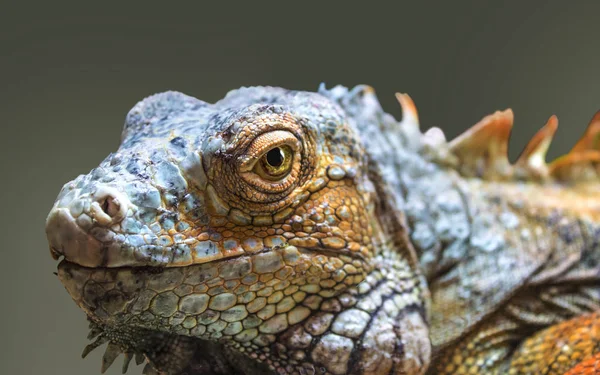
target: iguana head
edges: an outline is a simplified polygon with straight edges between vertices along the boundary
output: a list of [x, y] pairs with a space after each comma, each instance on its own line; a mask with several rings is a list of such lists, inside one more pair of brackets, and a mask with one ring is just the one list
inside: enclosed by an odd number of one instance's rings
[[[428, 353], [428, 341], [423, 315], [422, 290], [411, 266], [409, 244], [389, 235], [390, 228], [400, 225], [384, 199], [386, 192], [346, 111], [330, 98], [314, 93], [288, 91], [277, 88], [250, 88], [233, 91], [214, 106], [176, 92], [154, 95], [137, 104], [128, 114], [120, 148], [89, 173], [64, 185], [48, 217], [46, 229], [52, 255], [61, 259], [58, 276], [77, 304], [86, 312], [99, 339], [89, 349], [109, 341], [102, 368], [106, 369], [120, 352], [144, 354], [155, 369], [177, 374], [202, 344], [219, 346], [232, 362], [253, 363], [283, 374], [296, 371], [346, 373], [362, 354], [375, 362], [382, 353], [397, 366], [416, 369], [425, 366], [427, 353], [418, 365], [410, 355], [412, 349]], [[394, 350], [398, 337], [392, 337], [392, 350], [364, 348], [369, 342], [369, 327], [385, 304], [396, 330], [407, 324], [424, 334], [405, 337], [405, 358]], [[389, 284], [390, 291], [371, 302], [370, 292]], [[387, 284], [388, 266], [403, 277]], [[399, 317], [405, 307], [414, 307], [413, 312]], [[219, 364], [212, 363], [213, 371], [218, 372]]]

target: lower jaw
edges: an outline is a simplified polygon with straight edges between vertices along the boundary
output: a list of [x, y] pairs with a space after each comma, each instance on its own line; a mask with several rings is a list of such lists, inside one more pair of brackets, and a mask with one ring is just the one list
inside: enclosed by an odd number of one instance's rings
[[[354, 262], [356, 273], [363, 273], [361, 261], [350, 256], [321, 249], [309, 249], [287, 246], [287, 247], [268, 249], [260, 253], [244, 255], [211, 262], [178, 267], [113, 267], [89, 268], [64, 259], [58, 264], [58, 277], [74, 300], [93, 320], [107, 324], [117, 324], [135, 322], [143, 326], [153, 324], [174, 333], [205, 337], [200, 327], [193, 332], [190, 321], [183, 325], [186, 316], [181, 316], [183, 312], [201, 316], [210, 323], [212, 306], [207, 303], [217, 294], [230, 294], [239, 300], [242, 294], [252, 291], [258, 292], [259, 287], [267, 287], [274, 281], [289, 282], [295, 275], [309, 279], [308, 283], [319, 283], [321, 274], [333, 275], [335, 267], [339, 270], [345, 264]], [[189, 295], [201, 296], [195, 305], [182, 309], [180, 300]], [[359, 283], [358, 274], [353, 281], [353, 274], [338, 283], [350, 285]], [[327, 261], [337, 261], [337, 265], [332, 267]], [[243, 299], [233, 304], [249, 303]], [[225, 310], [216, 307], [212, 310], [219, 312]]]
[[[296, 285], [297, 280], [304, 279], [296, 291], [310, 296], [327, 298], [341, 292], [348, 286], [357, 284], [364, 279], [364, 271], [358, 264], [359, 260], [347, 256], [328, 254], [318, 250], [288, 247], [272, 249], [259, 254], [231, 258], [209, 263], [180, 267], [145, 267], [89, 268], [64, 260], [57, 266], [59, 279], [76, 302], [110, 342], [114, 342], [125, 351], [144, 354], [155, 367], [174, 368], [173, 358], [178, 358], [177, 363], [187, 363], [183, 357], [195, 358], [192, 362], [201, 367], [211, 358], [227, 353], [227, 357], [243, 355], [234, 349], [228, 349], [227, 342], [241, 347], [263, 339], [261, 333], [250, 335], [245, 332], [255, 330], [257, 317], [264, 320], [258, 309], [250, 308], [254, 300], [246, 300], [248, 295], [265, 300], [263, 291], [270, 289], [279, 293], [285, 292], [288, 299], [295, 293], [287, 293], [288, 288]], [[343, 263], [337, 270], [350, 269], [342, 265], [354, 262], [354, 274], [349, 274], [343, 279], [336, 278], [328, 263], [334, 258]], [[219, 353], [210, 355], [194, 354], [199, 348], [202, 353]], [[234, 298], [231, 303], [223, 305], [223, 301]], [[269, 301], [270, 305], [278, 303]]]
[[153, 297], [161, 295], [168, 301], [189, 294], [202, 294], [219, 285], [223, 285], [225, 289], [232, 289], [241, 284], [250, 285], [260, 282], [260, 278], [268, 274], [272, 275], [283, 269], [293, 269], [299, 267], [308, 269], [313, 263], [314, 250], [289, 247], [266, 249], [261, 252], [237, 256], [204, 263], [177, 267], [151, 266], [93, 267], [83, 266], [66, 258], [58, 264], [58, 277], [77, 304], [91, 316], [101, 320], [118, 319], [127, 313], [141, 313], [149, 311], [160, 317], [167, 318], [172, 316], [177, 310], [170, 311], [159, 305], [153, 312], [150, 304]]
[[[158, 295], [176, 296], [178, 292], [182, 292], [181, 284], [189, 274], [193, 274], [196, 282], [209, 281], [213, 273], [214, 265], [200, 265], [172, 268], [140, 267], [108, 268], [88, 268], [63, 260], [58, 266], [58, 277], [75, 301], [88, 317], [91, 331], [88, 337], [95, 340], [84, 349], [84, 356], [97, 347], [107, 344], [101, 366], [102, 373], [122, 354], [124, 371], [133, 357], [137, 363], [145, 363], [144, 373], [151, 374], [163, 373], [170, 374], [219, 374], [242, 373], [232, 367], [231, 358], [242, 355], [226, 345], [228, 338], [219, 332], [212, 332], [205, 326], [196, 325], [197, 329], [183, 329], [182, 322], [186, 319], [180, 311], [173, 313], [163, 310], [169, 306], [163, 306], [162, 315], [154, 309]], [[213, 320], [220, 313], [207, 308], [200, 316], [207, 320]], [[264, 366], [257, 363], [252, 366]]]

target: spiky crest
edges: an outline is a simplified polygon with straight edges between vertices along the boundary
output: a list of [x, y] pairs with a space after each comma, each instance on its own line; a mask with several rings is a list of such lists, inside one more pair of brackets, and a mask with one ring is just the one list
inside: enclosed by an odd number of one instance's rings
[[498, 178], [502, 178], [510, 174], [510, 164], [507, 156], [508, 142], [513, 124], [514, 116], [511, 109], [507, 109], [503, 111], [498, 111], [485, 117], [465, 132], [453, 140], [449, 142], [450, 151], [461, 161], [459, 171], [463, 174], [492, 179]]
[[[582, 137], [568, 153], [549, 163], [546, 162], [546, 154], [558, 127], [558, 118], [553, 114], [544, 126], [530, 140], [514, 164], [510, 163], [508, 157], [508, 146], [514, 119], [513, 111], [509, 108], [503, 111], [497, 111], [485, 117], [453, 140], [447, 142], [443, 132], [438, 128], [430, 128], [422, 137], [422, 143], [429, 151], [432, 161], [454, 168], [463, 176], [480, 178], [484, 180], [504, 181], [517, 180], [533, 181], [543, 183], [554, 182], [573, 184], [600, 181], [600, 110], [595, 114]], [[413, 101], [405, 94], [396, 94], [404, 115], [412, 121], [418, 123], [418, 119]]]
[[548, 168], [546, 162], [546, 155], [552, 140], [558, 127], [558, 118], [553, 114], [549, 119], [544, 127], [540, 129], [528, 143], [515, 163], [516, 173], [521, 177], [525, 177], [529, 176], [543, 179], [548, 177]]

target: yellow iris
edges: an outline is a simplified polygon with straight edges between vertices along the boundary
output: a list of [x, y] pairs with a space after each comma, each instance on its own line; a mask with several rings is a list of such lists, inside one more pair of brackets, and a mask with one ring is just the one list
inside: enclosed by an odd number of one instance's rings
[[262, 155], [255, 167], [255, 173], [259, 174], [262, 177], [269, 180], [278, 180], [282, 178], [290, 172], [292, 165], [293, 153], [291, 147], [286, 145], [282, 145], [271, 149]]

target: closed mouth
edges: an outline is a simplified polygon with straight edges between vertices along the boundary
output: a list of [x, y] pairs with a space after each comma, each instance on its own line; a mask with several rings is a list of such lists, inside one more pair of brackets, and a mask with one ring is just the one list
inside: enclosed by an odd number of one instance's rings
[[[318, 254], [330, 257], [335, 256], [347, 256], [354, 259], [364, 260], [362, 254], [345, 249], [333, 250], [320, 247], [298, 247], [285, 244], [284, 245], [270, 248], [266, 247], [260, 250], [250, 253], [243, 252], [243, 253], [223, 257], [211, 261], [200, 263], [195, 263], [184, 265], [156, 264], [143, 264], [133, 265], [111, 266], [104, 264], [92, 267], [80, 264], [75, 260], [70, 259], [62, 252], [53, 247], [49, 247], [53, 259], [59, 261], [58, 268], [62, 264], [69, 265], [69, 267], [77, 267], [81, 269], [96, 270], [102, 269], [111, 270], [133, 270], [140, 271], [145, 270], [151, 273], [157, 273], [164, 269], [175, 268], [186, 268], [203, 265], [208, 265], [223, 262], [229, 262], [241, 259], [250, 258], [258, 255], [271, 253], [288, 248], [297, 249], [300, 254], [313, 255]], [[174, 250], [169, 247], [156, 248], [163, 252], [168, 252]]]
[[[50, 245], [50, 252], [54, 259], [63, 258], [70, 262], [89, 268], [115, 268], [127, 266], [136, 267], [182, 267], [248, 256], [253, 256], [289, 246], [283, 237], [267, 242], [269, 238], [265, 238], [264, 244], [269, 246], [256, 246], [256, 244], [263, 245], [262, 240], [256, 240], [250, 250], [241, 244], [242, 240], [237, 241], [223, 240], [216, 241], [208, 240], [199, 240], [194, 237], [183, 237], [168, 246], [146, 241], [144, 236], [113, 233], [106, 238], [100, 238], [80, 227], [66, 209], [60, 208], [54, 210], [48, 220], [47, 233]], [[354, 259], [364, 259], [364, 255], [356, 251], [352, 251], [346, 247], [332, 249], [322, 245], [319, 240], [316, 246], [296, 246], [303, 252], [308, 252], [330, 256], [348, 256]]]

